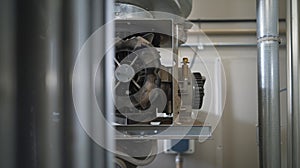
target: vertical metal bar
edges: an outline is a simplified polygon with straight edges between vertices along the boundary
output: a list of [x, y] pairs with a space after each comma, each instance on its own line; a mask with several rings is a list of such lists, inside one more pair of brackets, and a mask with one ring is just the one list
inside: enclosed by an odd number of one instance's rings
[[[1, 36], [1, 41], [6, 39], [1, 47], [0, 78], [4, 77], [6, 80], [0, 80], [0, 89], [5, 91], [5, 95], [1, 95], [1, 105], [3, 96], [5, 96], [5, 113], [1, 113], [1, 125], [7, 131], [11, 131], [11, 135], [4, 138], [1, 131], [1, 151], [9, 150], [4, 156], [0, 155], [1, 158], [0, 167], [29, 167], [33, 168], [42, 167], [56, 168], [63, 167], [91, 167], [91, 154], [92, 141], [86, 134], [80, 125], [75, 114], [72, 96], [72, 75], [77, 54], [80, 48], [91, 33], [90, 28], [89, 16], [90, 1], [73, 0], [69, 0], [62, 2], [58, 0], [42, 0], [38, 1], [32, 0], [27, 1], [17, 0], [16, 10], [11, 9], [14, 4], [11, 0], [6, 11], [1, 9], [1, 24], [2, 22], [2, 12], [5, 13], [4, 26], [0, 28]], [[107, 139], [107, 143], [113, 145], [113, 133], [108, 131], [104, 135]], [[16, 19], [16, 48], [12, 48], [14, 44], [14, 27], [11, 27], [15, 17]], [[16, 139], [16, 161], [14, 158], [14, 139]], [[88, 116], [90, 109], [88, 103], [85, 103], [85, 107]], [[89, 66], [90, 60], [86, 60], [87, 64], [84, 70], [89, 70]], [[15, 121], [17, 133], [14, 138], [14, 125]], [[12, 16], [10, 9], [16, 12], [16, 17]], [[16, 67], [14, 64], [14, 50], [16, 53]], [[89, 86], [93, 81], [93, 78], [86, 81]], [[93, 95], [89, 92], [84, 94], [89, 98]], [[101, 157], [97, 159], [101, 162], [107, 158]], [[114, 158], [110, 157], [111, 160], [106, 165], [112, 164]], [[16, 102], [14, 102], [14, 90], [16, 90]], [[103, 10], [99, 10], [103, 13], [108, 9], [103, 6]], [[110, 1], [110, 11], [112, 14], [112, 2]], [[112, 115], [111, 108], [107, 112]], [[98, 17], [99, 20], [103, 21], [103, 17]], [[109, 37], [114, 38], [109, 31]], [[16, 109], [16, 115], [14, 115], [14, 106]], [[14, 79], [14, 73], [16, 73], [16, 79]], [[101, 166], [104, 167], [113, 167], [111, 166]], [[16, 82], [16, 88], [13, 87]], [[1, 83], [3, 81], [8, 83]], [[99, 45], [105, 45], [105, 43]]]
[[[114, 121], [114, 111], [113, 94], [111, 92], [114, 79], [113, 80], [114, 74], [114, 62], [115, 52], [113, 48], [112, 50], [110, 45], [114, 42], [115, 35], [115, 31], [114, 24], [106, 24], [107, 23], [113, 21], [114, 17], [114, 1], [112, 0], [104, 0], [104, 9], [105, 13], [104, 18], [104, 23], [105, 25], [106, 23], [105, 32], [105, 51], [107, 51], [104, 60], [105, 61], [104, 66], [104, 70], [103, 74], [104, 78], [104, 84], [103, 86], [105, 98], [104, 101], [104, 114], [108, 122], [112, 124]], [[115, 140], [114, 142], [115, 133], [111, 131], [108, 125], [105, 125], [105, 134], [106, 138], [105, 139], [105, 143], [108, 148], [113, 150], [115, 147]], [[106, 157], [105, 163], [105, 167], [110, 168], [114, 168], [114, 154], [111, 152], [106, 152], [105, 159]]]
[[[44, 39], [46, 47], [42, 52], [44, 56], [45, 66], [45, 102], [45, 109], [43, 109], [44, 113], [42, 120], [43, 121], [37, 126], [41, 128], [39, 133], [43, 136], [41, 140], [43, 141], [38, 147], [42, 149], [41, 151], [40, 166], [47, 168], [58, 168], [62, 167], [62, 141], [63, 137], [61, 136], [62, 132], [62, 115], [63, 113], [62, 108], [62, 104], [61, 71], [61, 59], [62, 55], [61, 38], [61, 18], [62, 10], [61, 6], [62, 4], [60, 0], [46, 0], [44, 9], [45, 15], [44, 21], [46, 26], [43, 28], [47, 30], [45, 39]], [[42, 81], [40, 85], [43, 85]]]
[[[72, 80], [73, 72], [77, 56], [80, 49], [91, 33], [89, 26], [90, 26], [89, 17], [90, 1], [72, 0], [65, 0], [62, 5], [63, 12], [62, 25], [62, 32], [63, 42], [62, 40], [63, 52], [61, 68], [63, 81], [62, 89], [63, 87], [63, 123], [63, 131], [62, 136], [64, 137], [63, 142], [63, 155], [64, 158], [63, 163], [64, 167], [80, 168], [83, 167], [91, 167], [91, 144], [92, 142], [81, 126], [76, 114], [72, 94]], [[83, 98], [84, 101], [78, 106], [83, 110], [87, 111], [86, 115], [91, 115], [89, 103], [90, 101], [89, 93], [86, 86], [90, 86], [91, 82], [89, 75], [85, 76], [81, 87], [76, 88]], [[89, 71], [89, 57], [85, 57], [84, 62], [80, 70], [82, 72]], [[103, 158], [99, 158], [100, 161]]]
[[71, 102], [72, 96], [72, 90], [71, 92], [72, 85], [71, 80], [72, 70], [74, 65], [75, 59], [74, 45], [76, 39], [73, 34], [76, 34], [74, 20], [75, 20], [74, 11], [74, 0], [67, 0], [63, 2], [62, 7], [63, 11], [62, 18], [62, 56], [63, 54], [61, 67], [62, 75], [62, 82], [63, 94], [62, 103], [64, 104], [63, 109], [63, 125], [62, 136], [64, 136], [63, 142], [63, 147], [62, 154], [64, 158], [63, 163], [63, 167], [73, 167], [73, 153], [75, 152], [73, 148], [75, 141], [73, 125], [75, 118], [74, 114], [74, 109], [72, 101]]
[[[91, 3], [90, 15], [91, 23], [91, 32], [99, 31], [98, 30], [100, 27], [104, 25], [105, 21], [104, 19], [105, 13], [104, 1], [102, 0], [93, 0], [89, 3]], [[94, 142], [91, 145], [91, 150], [92, 154], [91, 161], [91, 167], [93, 168], [106, 167], [105, 164], [105, 153], [107, 152], [103, 147], [98, 144]], [[105, 46], [105, 39], [104, 37], [102, 43], [99, 43], [96, 48], [92, 47], [91, 48], [90, 52], [93, 53], [93, 58], [91, 58], [90, 63], [90, 74], [91, 74], [90, 78], [92, 79], [94, 78], [94, 74], [93, 70], [97, 69], [98, 63], [96, 63], [100, 60], [98, 60], [99, 55], [98, 55], [96, 50], [98, 49], [102, 51], [104, 50]], [[96, 128], [97, 126], [98, 119], [95, 114], [91, 114], [91, 125], [89, 125], [95, 129], [93, 130], [101, 130], [100, 133], [102, 137], [106, 137], [105, 132], [105, 127], [101, 125], [102, 129]], [[100, 98], [100, 103], [99, 107], [103, 107], [103, 101], [105, 97], [102, 94], [96, 93]], [[94, 104], [91, 104], [91, 110], [93, 111], [97, 111], [98, 106]], [[96, 78], [94, 82], [97, 83], [103, 83], [103, 78], [100, 79]], [[94, 89], [97, 89], [93, 87], [90, 91], [91, 96], [94, 95]], [[94, 134], [98, 134], [96, 133], [91, 133]], [[103, 90], [103, 88], [100, 89]], [[99, 86], [94, 86], [97, 87]]]
[[[33, 38], [37, 36], [33, 34], [37, 32], [38, 27], [34, 20], [28, 19], [33, 16], [34, 5], [31, 9], [32, 2], [22, 3], [21, 1], [17, 1], [16, 29], [16, 51], [17, 83], [17, 98], [16, 96], [17, 102], [17, 121], [16, 119], [17, 127], [17, 138], [16, 136], [17, 144], [17, 158], [16, 167], [28, 167], [37, 168], [36, 157], [36, 131], [34, 128], [35, 121], [34, 118], [34, 110], [35, 106], [34, 101], [34, 94], [36, 91], [36, 87], [28, 81], [36, 81], [36, 72], [37, 66], [41, 66], [40, 59], [35, 59], [37, 51], [32, 51], [32, 49], [36, 47], [41, 48], [41, 45], [35, 45], [34, 42], [35, 42]], [[35, 61], [35, 66], [30, 67], [30, 62]], [[29, 25], [33, 27], [30, 31]]]
[[293, 90], [292, 88], [293, 94], [293, 145], [293, 167], [300, 167], [300, 159], [299, 161], [300, 155], [300, 107], [299, 103], [300, 93], [300, 66], [299, 68], [300, 63], [299, 50], [300, 50], [299, 31], [300, 31], [299, 26], [300, 21], [299, 12], [300, 5], [299, 1], [295, 0], [293, 0], [292, 3], [292, 15], [293, 19], [292, 26], [293, 27], [292, 32], [293, 36], [292, 43], [293, 47], [292, 48], [292, 62], [293, 72], [292, 70], [293, 76], [292, 80], [293, 84], [292, 83]]
[[[64, 48], [63, 53], [63, 65], [62, 65], [64, 84], [64, 119], [65, 117], [64, 130], [65, 137], [64, 144], [64, 155], [66, 158], [64, 161], [64, 167], [103, 167], [112, 168], [113, 166], [114, 155], [98, 145], [85, 133], [77, 118], [72, 100], [72, 82], [73, 70], [78, 52], [83, 45], [88, 39], [91, 34], [98, 28], [107, 22], [113, 20], [113, 1], [98, 0], [96, 1], [66, 0], [63, 4], [64, 17], [63, 18], [63, 34], [64, 40], [63, 44]], [[104, 87], [100, 89], [105, 91], [104, 98], [102, 99], [104, 106], [105, 115], [108, 122], [113, 123], [114, 109], [111, 89], [113, 73], [113, 65], [114, 52], [108, 48], [113, 43], [114, 35], [114, 26], [105, 28], [106, 32], [102, 42], [98, 44], [100, 49], [101, 48], [107, 49], [105, 61], [105, 65], [103, 73], [104, 79], [101, 79], [101, 82], [105, 83]], [[95, 63], [94, 58], [87, 56], [80, 60], [81, 67], [77, 70], [82, 74], [91, 74], [89, 75], [81, 76], [83, 82], [76, 89], [80, 94], [82, 100], [76, 107], [87, 112], [85, 118], [91, 119], [93, 113], [96, 108], [91, 104], [94, 94], [94, 88], [92, 88], [94, 80], [94, 74], [91, 73]], [[112, 150], [114, 146], [114, 132], [108, 130], [106, 123], [101, 123], [101, 128], [95, 128], [95, 130], [101, 129], [100, 135], [106, 140], [104, 146]]]
[[281, 165], [280, 130], [280, 113], [279, 102], [280, 104], [279, 95], [279, 53], [278, 48], [279, 44], [278, 21], [278, 0], [257, 0], [257, 27], [258, 49], [258, 97], [259, 137], [260, 163], [260, 167], [265, 168], [279, 168]]
[[173, 84], [172, 93], [174, 93], [172, 99], [172, 103], [173, 119], [173, 123], [175, 124], [179, 124], [179, 115], [180, 115], [177, 110], [175, 105], [173, 104], [178, 100], [176, 100], [178, 96], [178, 86], [179, 88], [178, 81], [178, 69], [179, 63], [178, 59], [179, 47], [179, 29], [178, 25], [177, 25], [172, 22], [172, 50], [173, 48], [172, 55], [172, 59], [174, 63], [174, 65], [172, 68], [172, 82]]
[[299, 25], [298, 27], [299, 21], [299, 13], [300, 3], [296, 0], [288, 0], [287, 3], [287, 74], [287, 87], [288, 95], [287, 97], [288, 113], [288, 167], [293, 168], [300, 167], [300, 159], [299, 161], [300, 153], [300, 122], [299, 124], [300, 116], [300, 108], [299, 104], [300, 88], [299, 89], [300, 83], [300, 71], [299, 64], [300, 66], [299, 49]]
[[292, 58], [291, 60], [292, 53], [291, 55], [292, 49], [292, 44], [291, 46], [292, 40], [291, 21], [291, 14], [292, 16], [291, 9], [292, 0], [287, 0], [286, 23], [286, 42], [287, 62], [287, 114], [287, 141], [287, 168], [293, 168], [293, 138], [292, 127], [293, 129], [292, 120], [292, 116], [293, 104], [292, 99], [293, 101], [292, 94], [293, 96], [292, 87], [292, 81], [293, 77], [292, 76]]
[[15, 40], [14, 42], [15, 34], [15, 19], [14, 11], [15, 1], [9, 0], [5, 0], [1, 2], [0, 9], [0, 45], [0, 94], [0, 152], [0, 167], [5, 167], [14, 168], [16, 163], [15, 158], [15, 130], [16, 132], [15, 125], [15, 82], [16, 78], [15, 71]]
[[179, 153], [178, 152], [175, 158], [175, 160], [176, 168], [183, 168], [183, 156]]
[[17, 19], [16, 28], [17, 26], [16, 40], [17, 82], [17, 112], [16, 116], [17, 120], [17, 167], [33, 167], [58, 168], [62, 166], [61, 163], [61, 109], [60, 99], [61, 88], [59, 84], [60, 78], [60, 73], [59, 68], [61, 55], [60, 50], [60, 0], [47, 0], [35, 1], [31, 0], [24, 2], [20, 0], [17, 4]]

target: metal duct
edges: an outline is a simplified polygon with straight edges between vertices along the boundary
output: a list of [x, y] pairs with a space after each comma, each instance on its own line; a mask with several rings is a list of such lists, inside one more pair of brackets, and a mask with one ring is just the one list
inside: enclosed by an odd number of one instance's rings
[[281, 139], [280, 134], [280, 117], [279, 82], [279, 35], [278, 28], [279, 30], [278, 21], [278, 0], [257, 0], [257, 27], [258, 49], [258, 56], [257, 61], [258, 65], [258, 110], [259, 142], [259, 146], [260, 168], [279, 168], [281, 165], [281, 152], [280, 143]]
[[299, 54], [299, 50], [300, 46], [299, 39], [299, 13], [300, 4], [298, 0], [288, 0], [287, 3], [287, 52], [287, 87], [288, 94], [287, 98], [288, 112], [288, 165], [289, 168], [296, 168], [300, 167], [300, 159], [299, 161], [300, 155], [300, 122], [299, 124], [300, 118], [300, 108], [299, 103], [300, 87], [299, 89], [300, 83], [300, 69], [299, 65], [300, 63]]
[[192, 9], [192, 0], [162, 0], [164, 1], [158, 0], [145, 1], [137, 0], [116, 0], [117, 3], [122, 3], [135, 5], [145, 9], [148, 11], [157, 11], [170, 13], [186, 18], [188, 17]]

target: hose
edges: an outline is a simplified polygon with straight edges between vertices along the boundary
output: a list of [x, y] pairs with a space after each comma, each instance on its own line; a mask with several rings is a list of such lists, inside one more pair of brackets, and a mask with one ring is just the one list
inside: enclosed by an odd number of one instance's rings
[[127, 167], [124, 161], [118, 158], [115, 158], [115, 163], [121, 168], [127, 168]]
[[157, 140], [153, 140], [152, 149], [148, 156], [144, 159], [143, 160], [134, 158], [135, 157], [132, 157], [127, 154], [120, 152], [118, 153], [120, 154], [116, 154], [116, 158], [117, 157], [133, 164], [137, 166], [144, 166], [149, 164], [156, 158], [157, 148]]

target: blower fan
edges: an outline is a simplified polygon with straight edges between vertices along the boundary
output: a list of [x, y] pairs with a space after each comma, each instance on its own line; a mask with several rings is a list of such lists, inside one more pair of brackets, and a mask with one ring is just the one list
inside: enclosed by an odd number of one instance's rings
[[159, 53], [152, 44], [154, 34], [149, 33], [142, 36], [135, 36], [124, 39], [118, 40], [115, 46], [115, 80], [116, 78], [115, 87], [115, 92], [117, 101], [117, 117], [128, 118], [130, 122], [148, 122], [154, 119], [157, 111], [162, 111], [164, 107], [161, 105], [164, 94], [163, 92], [153, 92], [154, 89], [160, 88], [160, 84], [159, 71], [161, 66]]

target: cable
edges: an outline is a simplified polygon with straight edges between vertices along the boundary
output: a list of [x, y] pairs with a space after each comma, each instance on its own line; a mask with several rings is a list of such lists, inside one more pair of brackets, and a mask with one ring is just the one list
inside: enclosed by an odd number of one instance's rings
[[155, 140], [153, 140], [152, 149], [148, 156], [143, 160], [134, 158], [135, 157], [132, 157], [127, 154], [120, 152], [118, 152], [122, 154], [116, 154], [116, 158], [117, 157], [124, 160], [129, 162], [137, 166], [144, 166], [149, 164], [156, 158], [157, 148], [157, 141]]
[[115, 158], [115, 163], [121, 168], [127, 168], [127, 167], [124, 161], [118, 158]]
[[190, 63], [190, 68], [192, 68], [194, 64], [199, 51], [199, 49], [200, 48], [196, 47], [196, 51], [194, 51], [194, 54], [191, 62]]
[[[196, 48], [196, 52], [195, 50], [194, 53], [192, 60], [190, 62], [190, 68], [191, 70], [194, 64], [199, 51], [200, 51], [198, 45]], [[197, 42], [199, 45], [200, 41], [200, 38], [198, 34], [197, 38]], [[200, 26], [199, 24], [199, 28], [202, 28]]]

